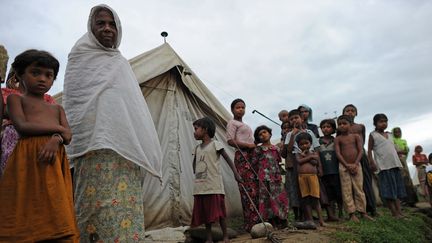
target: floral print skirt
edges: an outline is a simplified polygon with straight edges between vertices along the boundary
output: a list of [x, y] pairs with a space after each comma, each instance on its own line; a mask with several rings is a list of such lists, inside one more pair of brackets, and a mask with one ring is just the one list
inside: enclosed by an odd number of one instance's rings
[[107, 149], [100, 149], [102, 150], [91, 151], [80, 157], [73, 159], [75, 167], [74, 176], [74, 185], [75, 207], [78, 226], [80, 230], [81, 242], [144, 242], [144, 223], [142, 177], [139, 166], [128, 160], [122, 157], [114, 151]]
[[250, 154], [246, 152], [236, 151], [235, 154], [234, 162], [237, 170], [243, 180], [243, 184], [239, 184], [239, 187], [242, 205], [244, 218], [244, 229], [249, 232], [254, 225], [260, 222], [260, 219], [257, 212], [258, 208], [258, 195], [259, 191], [258, 184], [258, 179], [250, 161]]
[[3, 129], [1, 141], [1, 146], [0, 167], [0, 178], [3, 173], [6, 166], [6, 163], [10, 155], [14, 149], [17, 143], [19, 138], [19, 134], [18, 133], [15, 129], [13, 125], [8, 125], [3, 128]]

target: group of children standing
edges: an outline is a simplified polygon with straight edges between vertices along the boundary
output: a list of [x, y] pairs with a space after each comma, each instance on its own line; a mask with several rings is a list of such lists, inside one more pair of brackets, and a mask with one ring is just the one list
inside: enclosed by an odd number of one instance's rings
[[[235, 99], [230, 106], [234, 119], [228, 122], [226, 138], [229, 145], [235, 148], [234, 165], [231, 167], [238, 182], [243, 209], [245, 230], [250, 231], [252, 226], [263, 221], [269, 222], [276, 228], [286, 226], [289, 206], [293, 211], [295, 220], [300, 222], [306, 228], [316, 228], [312, 211], [315, 209], [320, 226], [326, 226], [320, 209], [324, 208], [327, 212], [327, 221], [339, 221], [343, 216], [343, 208], [352, 222], [359, 222], [359, 216], [364, 219], [373, 221], [376, 214], [376, 202], [372, 182], [373, 172], [378, 174], [379, 195], [395, 218], [404, 217], [401, 210], [401, 200], [406, 198], [407, 187], [402, 176], [405, 168], [401, 161], [391, 133], [387, 132], [388, 118], [384, 113], [376, 114], [373, 118], [374, 130], [369, 134], [367, 154], [364, 148], [365, 140], [365, 126], [354, 122], [358, 110], [352, 103], [344, 107], [341, 115], [336, 119], [325, 119], [318, 124], [323, 136], [319, 136], [317, 125], [309, 123], [312, 111], [308, 106], [302, 104], [299, 108], [290, 111], [282, 110], [279, 114], [282, 132], [281, 142], [275, 145], [270, 142], [272, 131], [266, 126], [258, 126], [254, 132], [242, 119], [245, 113], [246, 105], [242, 99]], [[285, 185], [282, 180], [281, 158], [285, 158]], [[232, 164], [231, 159], [227, 158], [228, 164]], [[213, 221], [204, 221], [210, 225]], [[205, 202], [197, 204], [201, 206]]]
[[[363, 147], [365, 139], [365, 125], [353, 123], [358, 111], [354, 105], [344, 106], [343, 114], [336, 119], [326, 119], [319, 123], [323, 136], [319, 136], [317, 126], [308, 122], [312, 110], [304, 105], [289, 112], [284, 110], [279, 113], [282, 131], [281, 144], [271, 145], [272, 130], [264, 125], [256, 128], [254, 132], [242, 119], [245, 113], [246, 105], [242, 99], [236, 99], [230, 104], [234, 119], [227, 123], [227, 143], [236, 149], [234, 163], [229, 157], [220, 142], [213, 140], [216, 128], [214, 122], [206, 117], [193, 122], [195, 139], [202, 141], [193, 152], [194, 156], [193, 167], [195, 173], [194, 186], [194, 206], [191, 226], [205, 224], [208, 232], [208, 241], [211, 242], [211, 224], [218, 220], [223, 230], [225, 243], [229, 241], [226, 232], [224, 192], [219, 157], [224, 157], [233, 172], [239, 186], [245, 222], [245, 229], [250, 231], [252, 226], [264, 220], [279, 228], [286, 227], [289, 207], [294, 211], [295, 219], [314, 226], [312, 210], [316, 210], [320, 226], [325, 226], [321, 211], [322, 206], [327, 210], [328, 220], [338, 220], [342, 215], [342, 204], [352, 221], [358, 222], [357, 213], [365, 219], [374, 220], [367, 213], [375, 213], [376, 208], [370, 181], [371, 172], [378, 172], [380, 194], [394, 217], [403, 217], [399, 200], [407, 196], [401, 169], [400, 151], [395, 149], [395, 143], [386, 131], [388, 120], [386, 114], [377, 114], [372, 118], [375, 129], [369, 136], [367, 159]], [[12, 65], [22, 86], [22, 91], [7, 98], [7, 114], [14, 128], [21, 137], [8, 159], [14, 162], [7, 165], [2, 164], [3, 175], [0, 181], [0, 216], [0, 241], [13, 235], [16, 240], [28, 241], [47, 240], [60, 240], [76, 242], [79, 234], [77, 230], [73, 206], [71, 179], [68, 162], [63, 144], [69, 144], [71, 133], [64, 111], [61, 106], [47, 102], [46, 95], [57, 75], [59, 66], [58, 61], [46, 51], [29, 50], [17, 56]], [[432, 174], [431, 155], [427, 158], [417, 146], [413, 160], [417, 168], [426, 193], [432, 196]], [[285, 160], [286, 179], [283, 185], [281, 162], [282, 156]], [[28, 234], [28, 229], [38, 227], [32, 234]], [[24, 204], [29, 201], [33, 202], [30, 208]], [[18, 177], [27, 181], [19, 184]], [[29, 160], [38, 162], [28, 164]], [[340, 211], [336, 217], [336, 208]], [[427, 184], [429, 176], [431, 184]]]

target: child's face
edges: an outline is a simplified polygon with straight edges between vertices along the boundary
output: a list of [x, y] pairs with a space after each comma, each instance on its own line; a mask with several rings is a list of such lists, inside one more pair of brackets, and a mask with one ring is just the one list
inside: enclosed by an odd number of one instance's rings
[[400, 138], [402, 134], [400, 129], [396, 128], [398, 129], [394, 129], [393, 134], [394, 137], [399, 138]]
[[298, 144], [299, 148], [303, 151], [309, 151], [309, 150], [311, 146], [311, 142], [307, 139], [301, 139]]
[[199, 126], [194, 125], [194, 138], [197, 140], [202, 140], [207, 132], [206, 129], [203, 128]]
[[51, 68], [47, 68], [38, 66], [34, 63], [25, 68], [25, 72], [21, 75], [20, 79], [24, 85], [27, 93], [38, 94], [38, 95], [45, 94], [51, 87], [53, 83], [54, 79], [54, 70]]
[[351, 106], [349, 106], [345, 108], [344, 111], [343, 115], [347, 115], [351, 117], [351, 118], [355, 118], [353, 117], [357, 116], [357, 112], [355, 108]]
[[387, 128], [388, 124], [388, 123], [387, 119], [379, 119], [376, 124], [376, 128], [379, 130], [385, 130]]
[[112, 48], [115, 44], [117, 40], [117, 28], [114, 20], [112, 14], [108, 11], [104, 10], [100, 10], [95, 16], [93, 22], [92, 20], [91, 29], [94, 35], [99, 42], [101, 44], [105, 47], [110, 48]]
[[289, 120], [289, 116], [288, 118], [289, 113], [287, 112], [281, 112], [279, 115], [279, 120], [282, 122], [288, 122]]
[[237, 102], [234, 106], [233, 110], [232, 108], [232, 112], [234, 116], [234, 117], [238, 117], [240, 118], [244, 116], [245, 112], [245, 104], [242, 102]]
[[282, 127], [282, 134], [287, 134], [290, 130], [290, 128], [289, 123], [284, 123], [284, 125]]
[[416, 148], [415, 146], [415, 152], [418, 153], [422, 153], [423, 150], [421, 146], [417, 146]]
[[322, 132], [325, 136], [329, 136], [333, 134], [334, 133], [334, 129], [333, 128], [330, 124], [326, 123], [325, 123], [321, 126], [321, 130]]
[[302, 106], [299, 110], [302, 118], [304, 121], [307, 121], [310, 114], [309, 110], [303, 107]]
[[339, 128], [337, 128], [339, 132], [343, 133], [347, 133], [349, 131], [351, 124], [349, 123], [350, 122], [344, 119], [342, 119], [337, 121], [338, 127]]
[[303, 122], [303, 120], [301, 116], [299, 115], [293, 115], [288, 119], [290, 119], [291, 125], [292, 127], [297, 128], [301, 128], [301, 126]]
[[265, 143], [270, 141], [271, 135], [267, 130], [263, 129], [264, 130], [259, 131], [258, 135], [261, 143]]

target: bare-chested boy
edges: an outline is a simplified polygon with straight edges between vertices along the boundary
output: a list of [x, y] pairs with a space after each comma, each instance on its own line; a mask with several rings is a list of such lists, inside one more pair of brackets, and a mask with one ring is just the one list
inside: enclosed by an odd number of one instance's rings
[[360, 213], [365, 219], [373, 219], [366, 214], [366, 201], [363, 189], [363, 173], [360, 164], [360, 160], [362, 156], [362, 140], [358, 134], [350, 133], [352, 121], [350, 117], [346, 115], [340, 115], [337, 120], [339, 134], [335, 139], [335, 148], [339, 163], [339, 172], [342, 189], [342, 194], [344, 206], [349, 215], [351, 220], [355, 222], [359, 221], [355, 214], [356, 211]]
[[304, 208], [304, 217], [306, 222], [313, 224], [312, 212], [312, 208], [316, 210], [319, 220], [320, 225], [324, 227], [324, 223], [321, 212], [320, 197], [320, 185], [318, 175], [322, 175], [322, 167], [320, 162], [319, 153], [311, 149], [312, 141], [312, 137], [309, 133], [303, 132], [296, 136], [296, 141], [301, 151], [301, 152], [295, 154], [298, 165], [298, 177], [299, 187]]
[[286, 135], [284, 141], [284, 145], [281, 152], [281, 156], [286, 159], [285, 160], [287, 166], [286, 177], [287, 189], [289, 197], [290, 202], [290, 206], [293, 210], [295, 216], [295, 220], [299, 220], [301, 217], [302, 211], [300, 207], [300, 196], [298, 193], [298, 169], [297, 163], [294, 155], [297, 153], [301, 153], [301, 150], [298, 146], [296, 140], [296, 136], [302, 132], [305, 132], [311, 135], [312, 139], [311, 147], [318, 149], [320, 145], [313, 132], [303, 127], [304, 123], [299, 110], [295, 109], [290, 111], [288, 115], [289, 119], [290, 131]]
[[355, 118], [358, 114], [357, 108], [352, 104], [347, 104], [343, 109], [342, 114], [351, 117], [352, 123], [350, 129], [350, 133], [357, 134], [362, 138], [362, 150], [363, 154], [360, 160], [360, 164], [362, 168], [363, 176], [363, 189], [365, 194], [366, 200], [366, 211], [372, 215], [372, 216], [376, 215], [376, 200], [373, 188], [373, 182], [372, 173], [370, 169], [369, 163], [366, 152], [363, 148], [365, 143], [365, 134], [366, 130], [364, 125], [359, 123], [355, 123]]

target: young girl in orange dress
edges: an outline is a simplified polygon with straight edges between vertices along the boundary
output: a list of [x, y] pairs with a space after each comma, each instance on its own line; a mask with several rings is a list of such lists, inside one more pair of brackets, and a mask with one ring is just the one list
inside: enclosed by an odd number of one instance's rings
[[[15, 77], [15, 72], [12, 68], [7, 76], [6, 87], [1, 89], [1, 91], [3, 102], [3, 113], [1, 143], [0, 169], [0, 178], [2, 174], [6, 165], [7, 160], [12, 152], [19, 138], [19, 134], [15, 129], [12, 122], [9, 118], [6, 107], [7, 101], [7, 97], [11, 94], [22, 95], [24, 92], [24, 85]], [[44, 100], [51, 104], [56, 104], [55, 100], [48, 94], [44, 94]]]
[[0, 242], [39, 242], [43, 241], [62, 242], [78, 242], [78, 233], [73, 205], [72, 184], [68, 161], [63, 144], [68, 144], [71, 139], [71, 132], [63, 108], [58, 105], [47, 104], [44, 100], [44, 95], [51, 87], [58, 73], [59, 63], [52, 55], [44, 51], [28, 50], [17, 56], [12, 66], [16, 72], [16, 77], [25, 85], [25, 92], [22, 96], [13, 94], [8, 97], [7, 104], [9, 115], [20, 137], [9, 159], [0, 183]]

